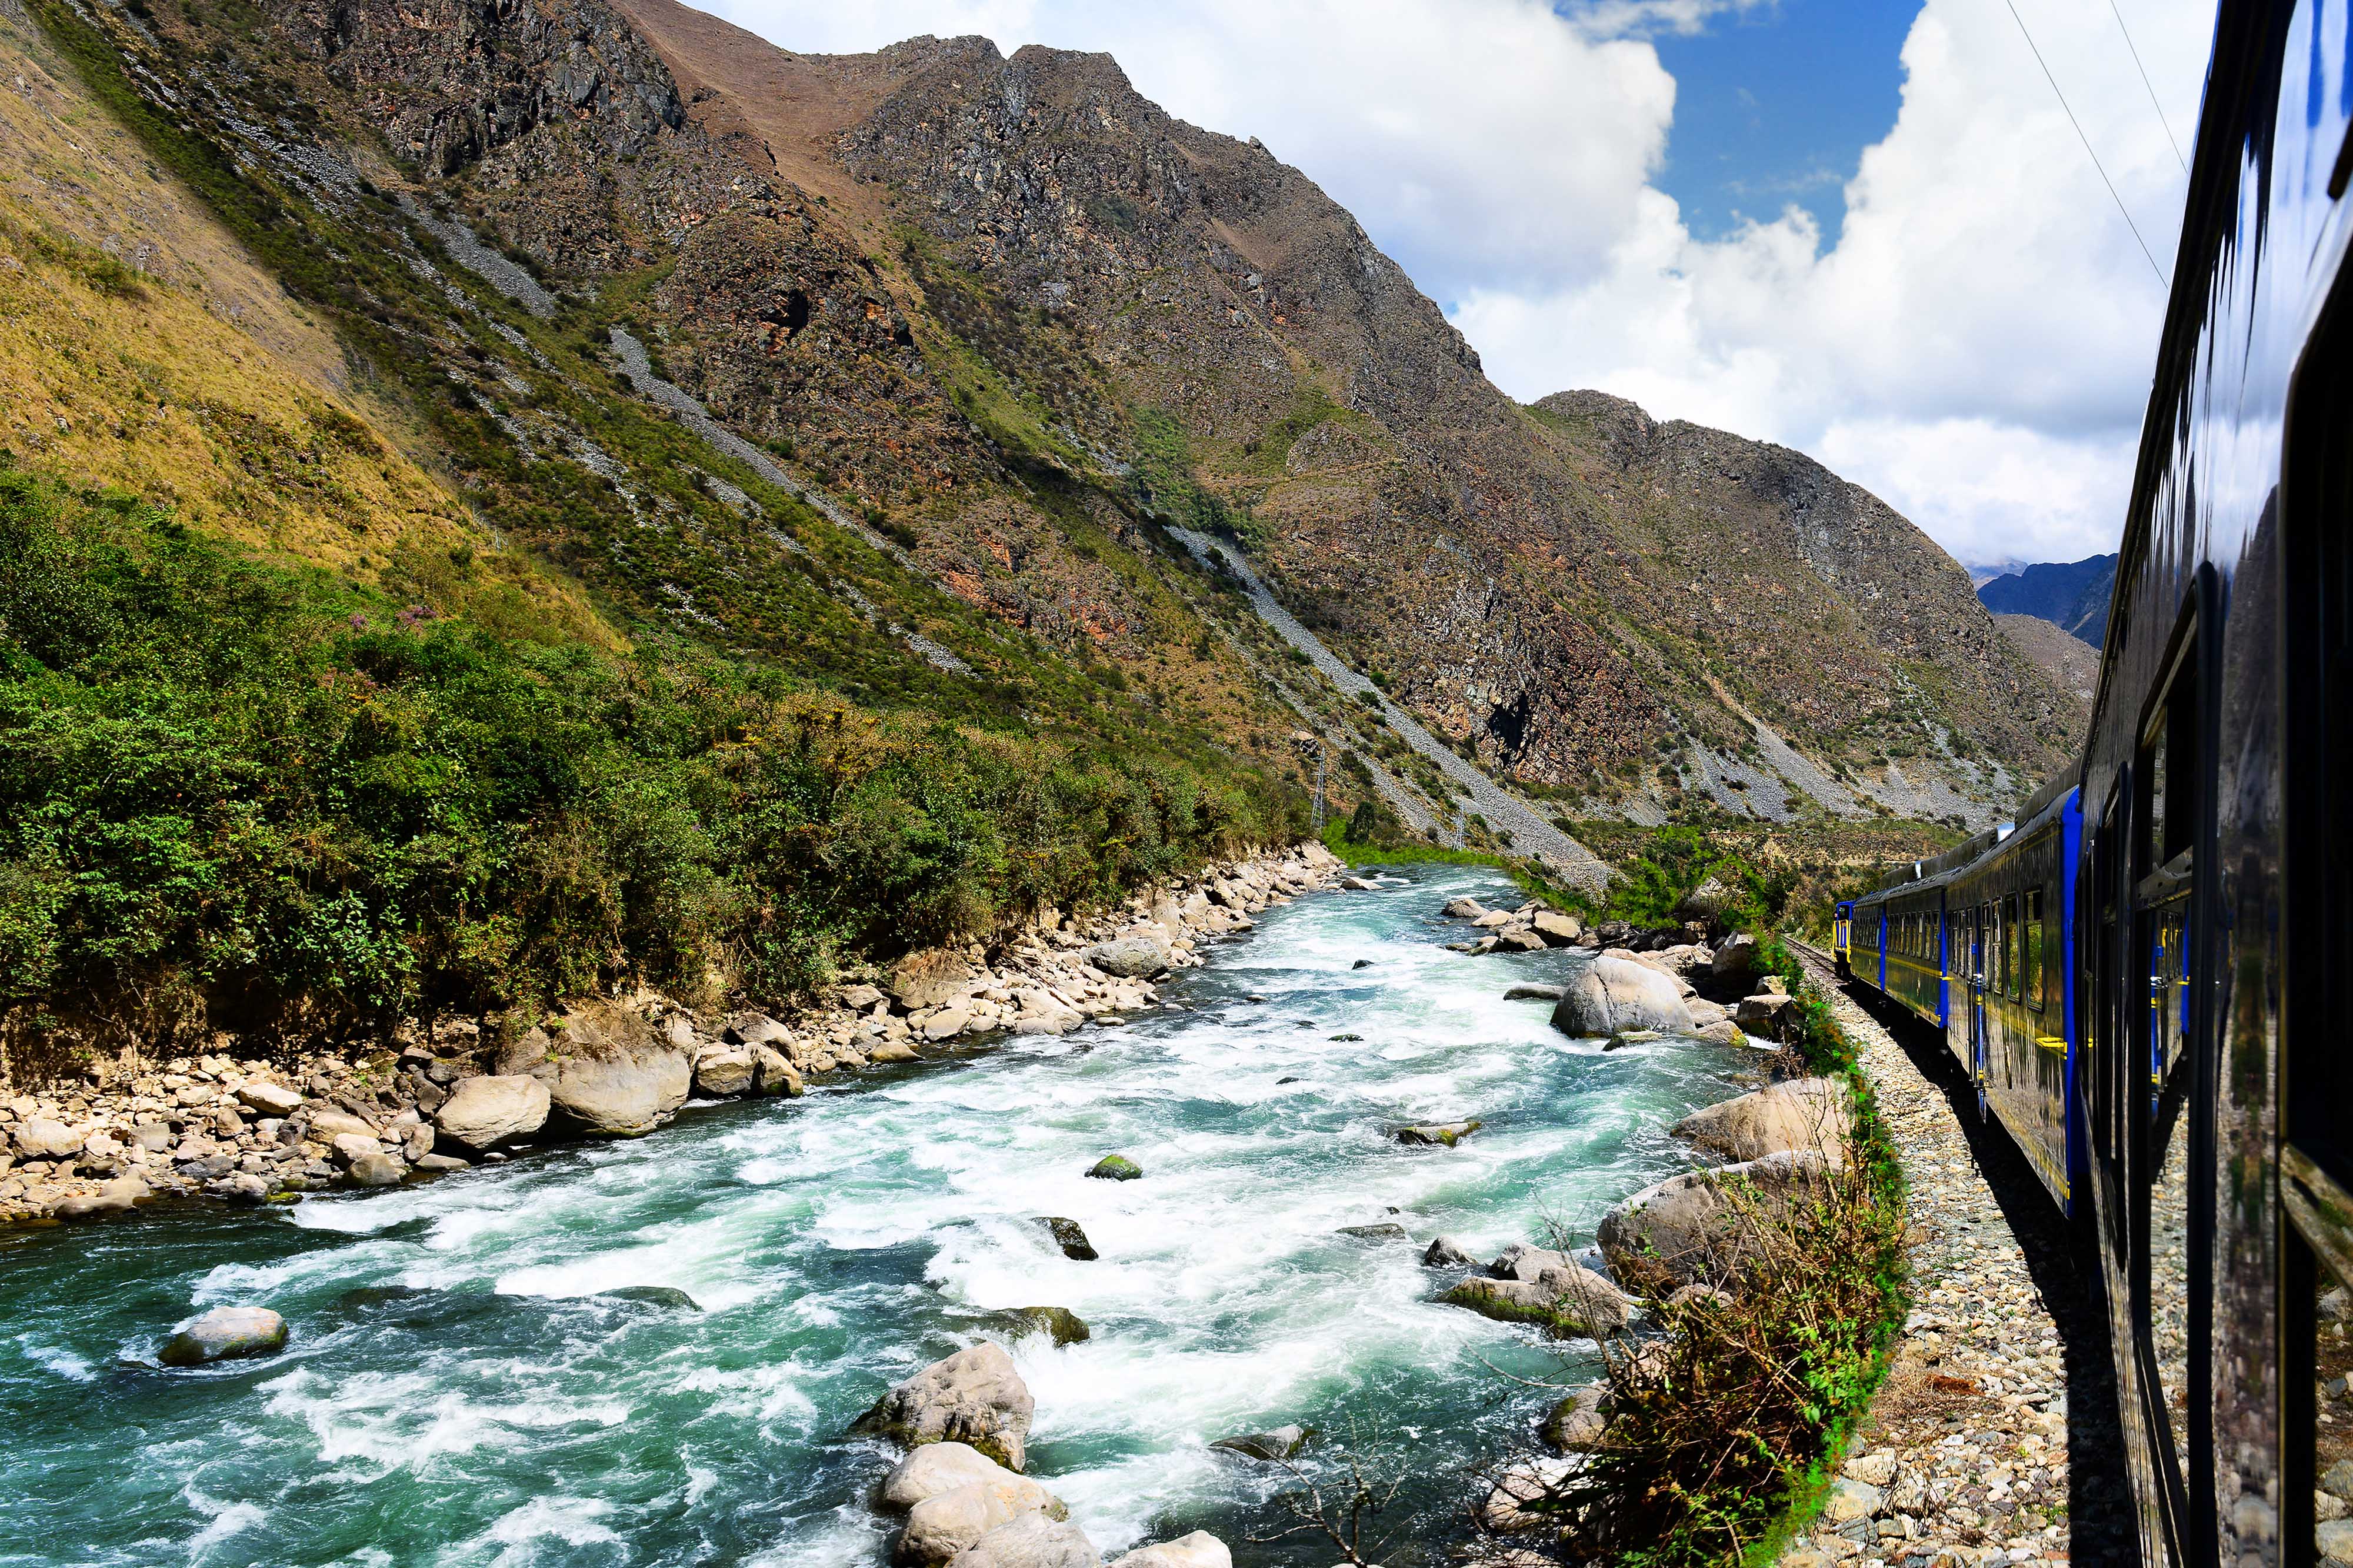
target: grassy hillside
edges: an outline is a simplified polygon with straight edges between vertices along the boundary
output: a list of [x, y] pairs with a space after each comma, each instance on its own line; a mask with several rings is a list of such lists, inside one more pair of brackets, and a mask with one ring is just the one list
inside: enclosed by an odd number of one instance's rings
[[124, 70], [142, 47], [132, 23], [59, 6], [38, 31], [0, 8], [0, 48], [27, 88], [1, 99], [0, 332], [0, 993], [12, 1055], [59, 1039], [88, 1049], [204, 1030], [372, 1034], [409, 1015], [530, 1013], [565, 993], [653, 983], [702, 1001], [790, 1002], [853, 958], [976, 931], [1040, 905], [1083, 906], [1203, 859], [1303, 831], [1306, 814], [1284, 710], [1259, 687], [1216, 590], [1166, 572], [1060, 497], [1040, 500], [1063, 550], [1121, 603], [1126, 635], [1102, 638], [1025, 626], [950, 590], [899, 542], [913, 529], [892, 511], [778, 484], [633, 393], [607, 355], [613, 325], [641, 327], [658, 265], [534, 314], [453, 261], [372, 177], [306, 183], [255, 163], [229, 132], [234, 101], [191, 79], [168, 115]]

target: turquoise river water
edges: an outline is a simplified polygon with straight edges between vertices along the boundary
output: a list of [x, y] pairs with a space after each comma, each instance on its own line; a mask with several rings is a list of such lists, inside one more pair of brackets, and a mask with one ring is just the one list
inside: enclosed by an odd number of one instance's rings
[[[1453, 1232], [1482, 1256], [1556, 1219], [1587, 1232], [1611, 1203], [1687, 1163], [1663, 1130], [1687, 1110], [1738, 1090], [1746, 1063], [1695, 1040], [1608, 1053], [1550, 1030], [1546, 1004], [1501, 999], [1514, 981], [1561, 978], [1586, 959], [1570, 952], [1471, 958], [1443, 948], [1462, 928], [1436, 917], [1456, 893], [1514, 898], [1502, 878], [1476, 868], [1398, 868], [1375, 893], [1327, 893], [1275, 910], [1162, 991], [1176, 1006], [1060, 1038], [1029, 1037], [780, 1100], [699, 1108], [644, 1140], [561, 1148], [396, 1191], [253, 1212], [200, 1206], [0, 1238], [0, 1564], [867, 1565], [887, 1561], [887, 1533], [866, 1502], [893, 1456], [843, 1431], [892, 1382], [976, 1337], [984, 1310], [1044, 1303], [1077, 1311], [1093, 1337], [1064, 1349], [1034, 1336], [1009, 1345], [1038, 1402], [1029, 1466], [1106, 1552], [1201, 1527], [1224, 1536], [1240, 1564], [1329, 1564], [1330, 1544], [1306, 1536], [1268, 1543], [1289, 1477], [1208, 1449], [1214, 1437], [1295, 1421], [1322, 1430], [1309, 1469], [1352, 1449], [1411, 1468], [1388, 1563], [1436, 1562], [1459, 1529], [1474, 1468], [1527, 1442], [1547, 1398], [1507, 1376], [1557, 1375], [1558, 1348], [1434, 1300], [1439, 1279], [1418, 1260], [1431, 1236]], [[185, 1373], [150, 1364], [161, 1339], [193, 1311], [232, 1301], [273, 1305], [293, 1327], [283, 1355]], [[1486, 1126], [1456, 1150], [1401, 1148], [1388, 1134], [1401, 1121], [1469, 1117]], [[1066, 1260], [1033, 1215], [1077, 1218], [1103, 1257]], [[598, 1297], [646, 1284], [688, 1291], [700, 1311]], [[1124, 1184], [1082, 1176], [1107, 1152], [1128, 1153], [1147, 1173]], [[1360, 1242], [1339, 1226], [1397, 1222], [1411, 1241]]]

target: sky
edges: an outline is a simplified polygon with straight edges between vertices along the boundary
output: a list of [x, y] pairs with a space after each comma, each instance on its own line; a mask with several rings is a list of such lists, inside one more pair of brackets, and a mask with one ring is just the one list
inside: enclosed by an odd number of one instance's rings
[[1141, 92], [1197, 126], [1261, 141], [1346, 206], [1475, 345], [1496, 384], [1524, 402], [1566, 388], [1596, 387], [1635, 399], [1657, 417], [1688, 419], [1800, 448], [1895, 506], [1965, 563], [2074, 559], [2116, 548], [2177, 243], [2214, 0], [700, 0], [717, 14], [794, 51], [857, 52], [924, 32], [1112, 52]]

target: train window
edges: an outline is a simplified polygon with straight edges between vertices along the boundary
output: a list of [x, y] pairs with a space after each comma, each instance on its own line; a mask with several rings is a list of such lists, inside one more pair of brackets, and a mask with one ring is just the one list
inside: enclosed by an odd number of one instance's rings
[[2040, 887], [2024, 890], [2021, 916], [2024, 1000], [2031, 1008], [2039, 1012], [2045, 1007], [2045, 928], [2042, 905], [2043, 892]]
[[2020, 942], [2019, 897], [2013, 893], [2003, 896], [2002, 991], [2013, 1000], [2019, 999], [2021, 971]]
[[[2335, 1244], [2324, 1249], [2308, 1247], [2304, 1237], [2290, 1230], [2284, 1275], [2285, 1358], [2282, 1417], [2288, 1473], [2283, 1477], [2284, 1495], [2312, 1497], [2312, 1513], [2288, 1521], [2287, 1562], [2308, 1563], [2342, 1557], [2344, 1550], [2330, 1537], [2346, 1531], [2348, 1516], [2353, 1514], [2353, 1288], [2343, 1244], [2353, 1239], [2353, 1231], [2324, 1225], [2317, 1231]], [[2310, 1195], [2295, 1177], [2293, 1160], [2288, 1173], [2290, 1190]]]

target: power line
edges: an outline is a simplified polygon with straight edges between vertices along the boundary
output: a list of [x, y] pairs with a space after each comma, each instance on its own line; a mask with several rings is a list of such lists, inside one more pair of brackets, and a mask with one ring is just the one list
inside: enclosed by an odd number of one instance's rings
[[2116, 0], [2108, 0], [2133, 59], [2147, 89], [2153, 108], [2168, 137], [2184, 174], [2188, 173], [2186, 161], [2132, 39]]
[[2169, 293], [2170, 284], [2163, 269], [2159, 267], [2097, 155], [2026, 26], [2012, 0], [2004, 1], [2042, 69], [2112, 197], [2160, 283]]

